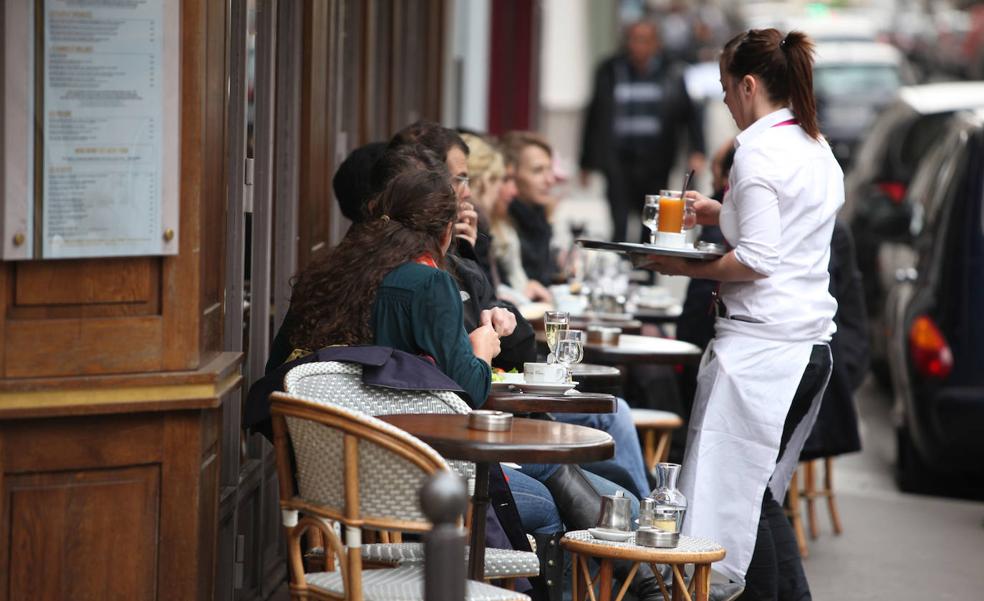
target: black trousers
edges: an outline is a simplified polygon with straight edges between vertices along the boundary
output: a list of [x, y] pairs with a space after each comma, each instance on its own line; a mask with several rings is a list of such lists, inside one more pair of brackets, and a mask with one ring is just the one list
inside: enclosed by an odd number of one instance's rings
[[[627, 226], [630, 215], [636, 215], [640, 220], [646, 194], [658, 194], [660, 190], [666, 188], [671, 163], [656, 157], [640, 157], [636, 155], [621, 153], [616, 165], [611, 166], [606, 172], [607, 182], [607, 195], [613, 223], [613, 240], [618, 242], [627, 241]], [[648, 242], [648, 230], [642, 227], [642, 239]]]
[[[779, 502], [773, 498], [767, 487], [763, 500], [755, 546], [746, 576], [746, 587], [740, 601], [811, 601], [811, 595], [799, 553], [794, 532]], [[795, 393], [784, 425], [778, 457], [781, 457], [796, 427], [808, 412], [813, 398], [821, 392], [832, 366], [827, 344], [813, 346], [810, 359]]]

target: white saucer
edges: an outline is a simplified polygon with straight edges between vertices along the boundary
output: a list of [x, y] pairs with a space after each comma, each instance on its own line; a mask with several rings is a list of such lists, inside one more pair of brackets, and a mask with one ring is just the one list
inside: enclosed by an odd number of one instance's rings
[[574, 388], [579, 382], [557, 383], [541, 383], [517, 382], [512, 384], [513, 387], [527, 393], [561, 395]]
[[623, 542], [631, 538], [635, 533], [631, 531], [614, 530], [605, 528], [589, 528], [588, 532], [595, 538], [608, 541]]

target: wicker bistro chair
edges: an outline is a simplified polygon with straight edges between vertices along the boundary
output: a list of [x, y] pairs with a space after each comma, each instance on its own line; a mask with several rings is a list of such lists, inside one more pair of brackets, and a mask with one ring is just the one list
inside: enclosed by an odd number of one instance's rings
[[[372, 416], [423, 413], [466, 414], [472, 410], [456, 393], [446, 391], [411, 391], [370, 387], [362, 383], [362, 369], [360, 365], [340, 362], [314, 362], [300, 365], [289, 371], [285, 377], [284, 388], [290, 394], [317, 403], [339, 407]], [[507, 580], [515, 578], [538, 576], [540, 568], [536, 553], [506, 549], [487, 548], [485, 558], [485, 580]], [[362, 548], [362, 560], [373, 565], [402, 566], [423, 563], [424, 552], [422, 543], [389, 543], [366, 544]], [[469, 496], [474, 492], [474, 463], [448, 459], [449, 467], [467, 479]]]
[[[311, 402], [275, 392], [270, 398], [283, 521], [287, 534], [292, 599], [310, 599], [387, 600], [423, 600], [423, 568], [419, 565], [362, 571], [361, 527], [423, 532], [431, 527], [417, 504], [417, 492], [431, 474], [450, 469], [443, 458], [420, 440], [377, 419], [343, 408]], [[338, 561], [336, 570], [312, 573], [304, 573], [300, 539], [310, 527], [319, 530]], [[529, 601], [527, 596], [479, 582], [467, 581], [466, 599], [481, 601]], [[344, 527], [347, 548], [343, 546], [328, 520], [335, 520]], [[296, 476], [290, 461], [290, 450], [294, 453]]]

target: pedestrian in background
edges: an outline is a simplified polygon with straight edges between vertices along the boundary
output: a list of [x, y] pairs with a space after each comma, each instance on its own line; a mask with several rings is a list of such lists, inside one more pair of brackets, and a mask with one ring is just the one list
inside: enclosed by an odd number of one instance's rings
[[681, 66], [668, 60], [661, 51], [659, 28], [654, 21], [639, 21], [627, 27], [624, 51], [600, 64], [596, 72], [592, 99], [588, 107], [584, 125], [580, 162], [582, 185], [586, 185], [589, 171], [600, 171], [607, 178], [607, 195], [614, 227], [613, 240], [626, 241], [628, 217], [641, 211], [646, 194], [656, 194], [666, 186], [680, 147], [681, 137], [685, 129], [689, 148], [688, 167], [700, 171], [704, 165], [704, 140], [701, 114], [688, 95], [683, 79]]

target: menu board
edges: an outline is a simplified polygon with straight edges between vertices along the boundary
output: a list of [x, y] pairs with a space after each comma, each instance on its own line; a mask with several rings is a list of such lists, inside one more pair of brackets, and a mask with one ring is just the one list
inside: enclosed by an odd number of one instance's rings
[[[166, 96], [165, 0], [44, 0], [43, 53], [42, 201], [41, 206], [42, 257], [55, 258], [159, 254], [176, 253], [176, 174], [167, 172], [176, 169], [176, 146], [168, 143], [176, 139], [175, 124], [167, 121], [168, 110], [176, 111], [176, 89]], [[177, 46], [168, 49], [173, 62], [179, 59]], [[166, 202], [174, 202], [174, 212], [165, 211]]]

